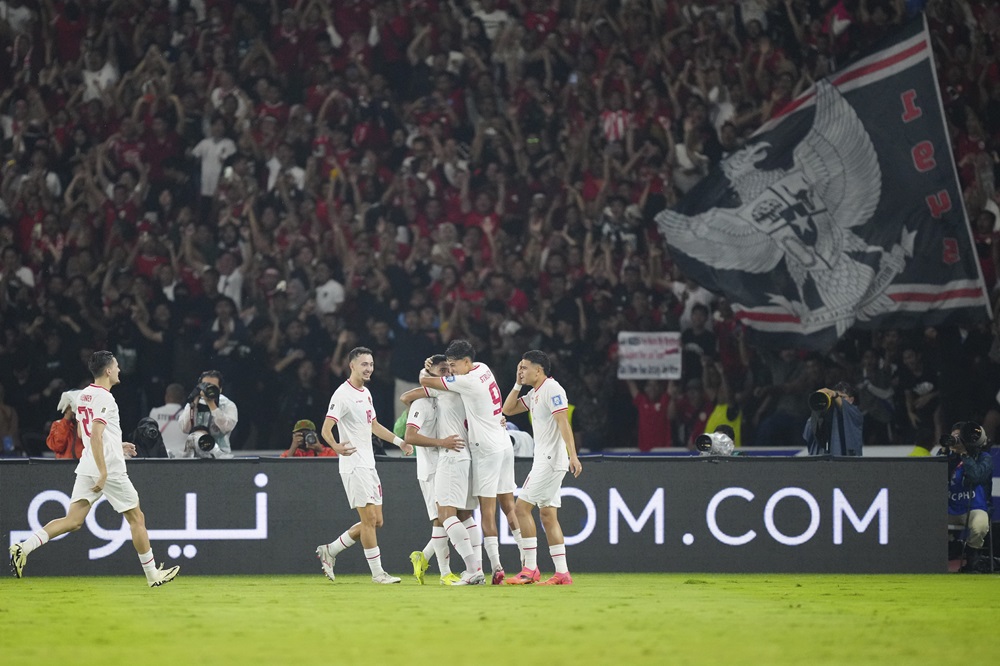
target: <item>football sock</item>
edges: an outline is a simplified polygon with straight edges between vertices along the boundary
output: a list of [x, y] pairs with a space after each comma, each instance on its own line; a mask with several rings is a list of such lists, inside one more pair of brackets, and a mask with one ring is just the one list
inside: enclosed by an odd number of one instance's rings
[[491, 571], [495, 572], [503, 568], [500, 561], [498, 542], [498, 537], [490, 536], [484, 537], [484, 547], [487, 553], [491, 567]]
[[516, 529], [512, 530], [512, 534], [518, 547], [520, 560], [523, 567], [524, 559], [524, 554], [522, 542], [521, 529]]
[[348, 548], [354, 545], [357, 542], [349, 536], [349, 531], [345, 531], [342, 535], [328, 545], [333, 556], [335, 557]]
[[152, 550], [151, 549], [145, 553], [139, 553], [138, 557], [143, 569], [145, 575], [148, 581], [154, 580], [156, 576], [157, 570]]
[[470, 541], [472, 545], [474, 557], [477, 564], [476, 570], [482, 569], [482, 547], [483, 537], [481, 529], [476, 522], [474, 517], [471, 517], [462, 522], [468, 531]]
[[438, 565], [442, 577], [451, 573], [450, 566], [450, 557], [449, 538], [445, 529], [441, 526], [434, 526], [432, 529], [432, 536], [431, 543], [434, 550]]
[[477, 564], [467, 529], [457, 517], [451, 516], [445, 522], [444, 528], [446, 531], [451, 542], [466, 564], [466, 571], [472, 573], [477, 571], [481, 568]]
[[371, 571], [372, 576], [374, 577], [379, 575], [385, 573], [381, 563], [380, 550], [377, 546], [370, 549], [364, 549], [364, 553]]
[[25, 555], [30, 554], [32, 551], [48, 542], [50, 538], [47, 532], [42, 527], [20, 544]]
[[434, 547], [433, 532], [432, 533], [432, 539], [428, 541], [422, 551], [424, 556], [428, 561], [435, 556], [436, 552]]
[[531, 570], [537, 569], [537, 538], [523, 538], [522, 541], [524, 557], [523, 568]]
[[568, 573], [568, 569], [565, 552], [566, 553], [565, 544], [559, 544], [557, 545], [551, 545], [549, 548], [550, 555], [552, 559], [557, 573]]

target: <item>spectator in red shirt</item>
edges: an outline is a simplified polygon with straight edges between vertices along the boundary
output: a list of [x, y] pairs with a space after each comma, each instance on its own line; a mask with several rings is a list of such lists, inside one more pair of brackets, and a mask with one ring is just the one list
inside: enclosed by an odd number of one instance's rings
[[627, 384], [633, 403], [638, 413], [638, 446], [640, 450], [646, 452], [654, 448], [671, 447], [672, 443], [671, 423], [668, 414], [671, 401], [671, 395], [662, 381], [651, 380], [645, 381], [641, 389], [636, 380], [627, 380]]

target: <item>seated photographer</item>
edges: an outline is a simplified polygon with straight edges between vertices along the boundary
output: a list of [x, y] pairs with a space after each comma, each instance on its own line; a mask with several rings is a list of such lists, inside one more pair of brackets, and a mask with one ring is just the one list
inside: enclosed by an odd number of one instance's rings
[[280, 457], [336, 457], [336, 452], [328, 446], [318, 437], [315, 424], [311, 420], [303, 419], [296, 422], [293, 428], [291, 442], [289, 449], [282, 453]]
[[948, 503], [949, 525], [965, 528], [968, 557], [963, 571], [970, 572], [989, 571], [989, 550], [983, 547], [990, 528], [990, 511], [992, 500], [993, 459], [988, 450], [988, 440], [984, 430], [979, 424], [972, 422], [960, 422], [953, 425], [950, 434], [942, 437], [940, 455], [948, 456], [949, 478]]
[[224, 459], [233, 458], [232, 453], [221, 450], [216, 440], [206, 426], [196, 426], [187, 436], [183, 453], [182, 458]]
[[803, 437], [807, 444], [810, 455], [861, 456], [863, 444], [863, 415], [856, 404], [857, 397], [854, 387], [846, 382], [839, 382], [831, 389], [823, 388], [809, 395], [808, 405], [812, 413], [803, 431]]
[[168, 454], [157, 422], [148, 416], [140, 419], [132, 435], [131, 440], [136, 449], [136, 458], [167, 458]]
[[221, 451], [231, 455], [229, 436], [238, 423], [238, 410], [236, 404], [221, 394], [222, 374], [216, 370], [210, 370], [202, 373], [199, 378], [198, 383], [187, 398], [187, 403], [178, 418], [182, 432], [190, 435], [198, 425], [204, 427], [212, 436]]

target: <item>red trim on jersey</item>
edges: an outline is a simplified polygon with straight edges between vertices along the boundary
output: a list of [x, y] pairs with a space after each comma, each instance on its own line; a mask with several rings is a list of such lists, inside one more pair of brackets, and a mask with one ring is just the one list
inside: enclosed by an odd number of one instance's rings
[[446, 379], [445, 377], [441, 377], [438, 379], [440, 379], [444, 388], [444, 390], [448, 390]]
[[561, 412], [568, 411], [568, 407], [566, 407], [564, 408], [558, 409], [551, 412], [553, 415]]
[[421, 426], [411, 423], [407, 422], [406, 425], [407, 428], [413, 428], [417, 431], [419, 431], [420, 427]]
[[421, 386], [424, 392], [427, 397], [430, 397], [429, 388], [430, 387]]
[[104, 424], [107, 425], [107, 421], [102, 418], [98, 417], [94, 419], [95, 424], [96, 423], [99, 422]]
[[89, 387], [97, 388], [110, 392], [109, 389], [106, 388], [102, 386], [98, 385], [92, 383], [92, 384], [89, 385]]
[[535, 391], [538, 392], [544, 384], [550, 377], [546, 376], [546, 377], [541, 384], [538, 385], [538, 387], [535, 387]]
[[364, 387], [363, 385], [361, 389], [357, 388], [348, 380], [349, 381], [345, 381], [345, 384], [349, 386], [356, 391], [364, 393]]
[[518, 400], [525, 408], [530, 410], [530, 407], [527, 402], [525, 398], [527, 396], [520, 396], [519, 398], [518, 396]]
[[336, 423], [338, 423], [338, 419], [334, 416], [328, 415], [324, 418], [332, 420]]

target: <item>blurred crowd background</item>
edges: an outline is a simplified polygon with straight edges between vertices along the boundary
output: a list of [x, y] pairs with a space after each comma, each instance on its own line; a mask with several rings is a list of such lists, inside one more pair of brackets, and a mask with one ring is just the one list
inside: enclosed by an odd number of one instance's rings
[[[799, 93], [923, 10], [934, 39], [939, 84], [979, 259], [992, 298], [996, 294], [998, 241], [997, 150], [1000, 139], [1000, 10], [986, 0], [72, 0], [0, 0], [0, 124], [4, 158], [0, 182], [0, 431], [7, 455], [40, 454], [63, 391], [87, 385], [86, 360], [95, 349], [112, 349], [123, 371], [117, 395], [125, 431], [154, 408], [182, 400], [205, 369], [223, 372], [223, 393], [240, 406], [234, 449], [284, 449], [298, 419], [322, 420], [331, 391], [346, 378], [346, 352], [360, 344], [375, 350], [372, 389], [381, 423], [392, 424], [399, 390], [413, 384], [424, 359], [456, 338], [468, 338], [507, 387], [525, 349], [547, 350], [575, 408], [571, 421], [582, 449], [687, 447], [710, 419], [734, 423], [741, 445], [800, 445], [809, 392], [845, 379], [859, 388], [867, 444], [932, 445], [953, 420], [978, 419], [996, 436], [1000, 418], [1000, 346], [994, 327], [849, 332], [829, 354], [753, 349], [725, 301], [679, 274], [651, 222]], [[682, 331], [684, 376], [676, 382], [627, 383], [616, 378], [618, 331]]]

